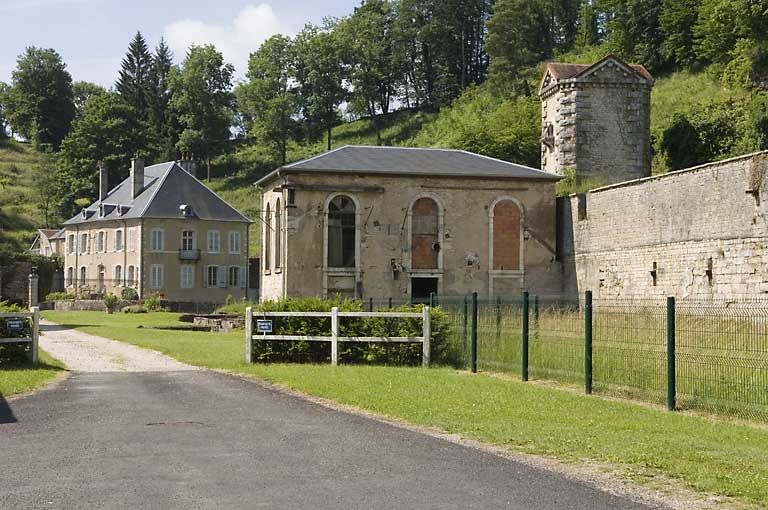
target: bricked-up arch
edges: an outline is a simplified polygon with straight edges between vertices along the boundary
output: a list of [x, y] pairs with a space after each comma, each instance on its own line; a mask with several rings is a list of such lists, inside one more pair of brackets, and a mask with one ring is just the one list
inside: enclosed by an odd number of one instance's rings
[[517, 271], [521, 269], [521, 249], [522, 215], [519, 207], [512, 199], [502, 199], [494, 205], [492, 212], [492, 226], [493, 230], [492, 247], [492, 270], [504, 270]]
[[339, 195], [332, 199], [328, 205], [327, 241], [328, 245], [327, 254], [327, 267], [338, 268], [356, 268], [356, 204], [349, 196]]
[[422, 197], [414, 202], [411, 212], [411, 241], [412, 269], [439, 269], [439, 210], [438, 205], [432, 198]]

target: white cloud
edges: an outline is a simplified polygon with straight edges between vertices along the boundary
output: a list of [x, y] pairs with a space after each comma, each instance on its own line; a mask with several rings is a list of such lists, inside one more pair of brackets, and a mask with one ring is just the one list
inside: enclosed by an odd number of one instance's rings
[[288, 29], [277, 17], [269, 4], [264, 3], [257, 5], [250, 5], [241, 10], [230, 24], [212, 24], [197, 20], [185, 19], [174, 22], [164, 28], [164, 36], [169, 46], [173, 51], [177, 61], [181, 61], [187, 53], [188, 48], [192, 45], [214, 44], [224, 56], [225, 61], [233, 64], [236, 69], [236, 75], [242, 77], [246, 73], [249, 54], [257, 50], [261, 43], [271, 36], [278, 33], [288, 33]]

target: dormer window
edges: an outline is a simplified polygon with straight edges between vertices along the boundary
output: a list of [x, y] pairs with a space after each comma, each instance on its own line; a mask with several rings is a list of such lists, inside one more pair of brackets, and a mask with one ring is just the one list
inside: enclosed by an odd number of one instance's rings
[[192, 206], [185, 204], [179, 205], [179, 209], [181, 216], [186, 217], [192, 217], [194, 216], [194, 212]]
[[88, 217], [87, 209], [83, 208], [81, 212], [81, 215], [83, 219], [87, 219]]

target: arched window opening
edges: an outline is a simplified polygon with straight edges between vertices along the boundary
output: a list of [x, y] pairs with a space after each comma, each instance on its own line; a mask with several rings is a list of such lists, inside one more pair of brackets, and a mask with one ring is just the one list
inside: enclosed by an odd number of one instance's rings
[[272, 216], [270, 207], [270, 203], [266, 205], [265, 220], [264, 255], [264, 269], [268, 271], [271, 269], [271, 261], [272, 237]]
[[439, 222], [438, 218], [439, 212], [437, 203], [430, 198], [420, 198], [412, 205], [411, 231], [412, 269], [438, 269], [438, 257], [440, 249], [439, 240]]
[[328, 267], [347, 268], [354, 268], [356, 264], [355, 256], [356, 246], [356, 209], [353, 200], [346, 196], [337, 196], [330, 203], [328, 207]]
[[520, 270], [521, 232], [521, 215], [520, 210], [516, 203], [511, 200], [502, 200], [496, 204], [493, 210], [493, 270]]
[[275, 209], [275, 256], [275, 269], [281, 269], [282, 251], [282, 233], [281, 210], [281, 204], [280, 199], [277, 199]]

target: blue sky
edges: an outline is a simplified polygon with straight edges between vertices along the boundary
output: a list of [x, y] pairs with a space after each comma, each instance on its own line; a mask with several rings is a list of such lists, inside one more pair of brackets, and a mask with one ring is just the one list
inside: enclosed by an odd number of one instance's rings
[[174, 52], [175, 62], [181, 61], [190, 44], [213, 43], [236, 68], [237, 77], [243, 76], [249, 53], [257, 49], [263, 40], [276, 33], [293, 35], [307, 23], [319, 24], [326, 16], [341, 17], [351, 13], [361, 0], [214, 0], [0, 0], [0, 23], [3, 28], [0, 37], [0, 80], [9, 83], [18, 57], [29, 46], [55, 49], [62, 57], [75, 81], [91, 81], [106, 87], [113, 86], [129, 43], [139, 29], [152, 49], [163, 36]]

